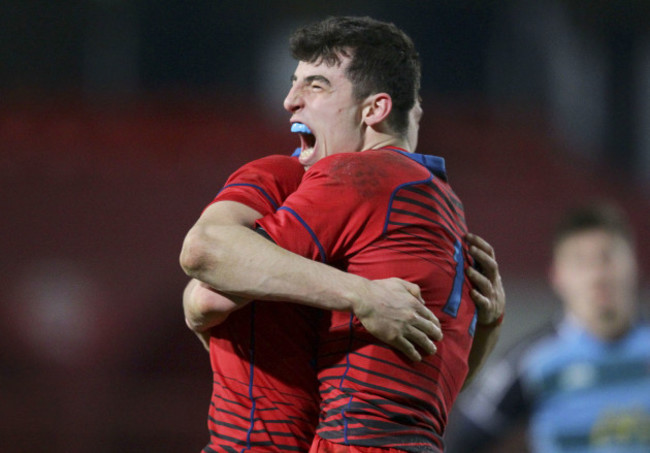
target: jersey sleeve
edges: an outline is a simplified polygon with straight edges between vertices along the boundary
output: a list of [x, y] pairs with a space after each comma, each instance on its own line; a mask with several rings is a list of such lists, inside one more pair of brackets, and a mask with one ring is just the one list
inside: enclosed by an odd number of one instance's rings
[[275, 242], [282, 247], [302, 256], [328, 263], [335, 263], [365, 246], [367, 242], [363, 239], [373, 237], [373, 232], [364, 231], [364, 223], [369, 224], [370, 216], [377, 215], [377, 209], [373, 209], [377, 194], [372, 194], [359, 188], [359, 174], [350, 169], [350, 164], [354, 169], [354, 153], [342, 153], [321, 160], [306, 172], [299, 188], [286, 199], [284, 204], [274, 213], [258, 220], [257, 225]]
[[288, 156], [272, 155], [248, 163], [241, 167], [232, 174], [210, 205], [218, 201], [236, 201], [254, 209], [264, 215], [272, 213], [284, 202], [287, 197], [297, 189], [304, 174], [304, 169], [296, 158]]

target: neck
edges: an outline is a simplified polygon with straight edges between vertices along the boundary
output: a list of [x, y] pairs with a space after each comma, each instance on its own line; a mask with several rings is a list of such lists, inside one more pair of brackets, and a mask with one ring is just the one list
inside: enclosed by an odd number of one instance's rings
[[396, 135], [383, 132], [380, 132], [370, 129], [366, 135], [362, 150], [377, 149], [390, 146], [401, 148], [409, 152], [414, 152], [406, 138]]

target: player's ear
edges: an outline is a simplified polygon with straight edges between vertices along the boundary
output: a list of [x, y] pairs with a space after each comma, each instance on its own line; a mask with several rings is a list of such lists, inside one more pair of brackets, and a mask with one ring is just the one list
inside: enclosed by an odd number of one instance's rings
[[390, 95], [386, 93], [378, 93], [368, 96], [364, 102], [364, 105], [362, 109], [363, 120], [365, 124], [371, 127], [375, 126], [385, 120], [392, 110], [392, 99]]

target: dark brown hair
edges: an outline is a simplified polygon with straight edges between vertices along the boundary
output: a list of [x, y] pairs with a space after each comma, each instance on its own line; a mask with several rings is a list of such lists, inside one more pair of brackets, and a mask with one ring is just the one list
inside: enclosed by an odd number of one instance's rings
[[560, 243], [569, 237], [582, 232], [592, 230], [603, 230], [619, 236], [625, 239], [630, 245], [634, 246], [634, 237], [631, 226], [624, 212], [615, 204], [608, 202], [597, 202], [575, 208], [569, 211], [561, 221], [557, 225], [553, 238], [553, 248], [556, 249]]
[[321, 61], [328, 65], [336, 65], [341, 63], [341, 56], [350, 57], [351, 61], [346, 73], [347, 78], [352, 82], [355, 97], [360, 100], [374, 93], [385, 92], [391, 96], [393, 107], [388, 119], [389, 126], [398, 134], [404, 135], [408, 127], [409, 112], [414, 105], [420, 89], [421, 67], [419, 56], [411, 39], [401, 30], [391, 23], [382, 22], [368, 17], [330, 17], [319, 22], [302, 27], [295, 31], [290, 40], [291, 53], [295, 59], [310, 63]]

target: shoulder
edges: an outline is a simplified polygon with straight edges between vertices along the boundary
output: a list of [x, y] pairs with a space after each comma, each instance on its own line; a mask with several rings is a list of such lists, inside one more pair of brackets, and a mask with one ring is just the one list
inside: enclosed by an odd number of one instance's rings
[[275, 183], [286, 183], [297, 184], [302, 178], [304, 174], [304, 169], [297, 158], [288, 156], [278, 155], [270, 155], [250, 162], [244, 165], [234, 172], [230, 179], [240, 178], [244, 178], [251, 181], [257, 181], [261, 183], [265, 181]]
[[296, 172], [301, 174], [304, 173], [304, 169], [296, 157], [281, 155], [269, 155], [250, 162], [243, 167], [253, 168], [262, 170]]
[[632, 329], [626, 339], [627, 341], [628, 348], [632, 349], [637, 348], [640, 353], [650, 356], [650, 348], [647, 348], [647, 345], [650, 344], [650, 324], [642, 321]]
[[358, 152], [340, 153], [322, 158], [308, 170], [307, 174], [311, 176], [321, 175], [327, 175], [331, 177], [344, 179], [375, 178], [376, 180], [389, 181], [402, 178], [411, 178], [415, 173], [419, 176], [429, 174], [426, 168], [409, 158], [391, 150], [381, 149], [379, 150], [367, 150]]
[[326, 186], [351, 196], [358, 197], [365, 202], [390, 195], [396, 186], [400, 184], [404, 179], [401, 172], [396, 171], [395, 165], [390, 163], [391, 156], [380, 155], [373, 151], [364, 151], [352, 153], [341, 153], [323, 158], [308, 170], [303, 180], [322, 186]]
[[648, 336], [650, 336], [650, 323], [649, 323], [644, 320], [638, 324], [636, 331], [637, 331], [639, 335]]

